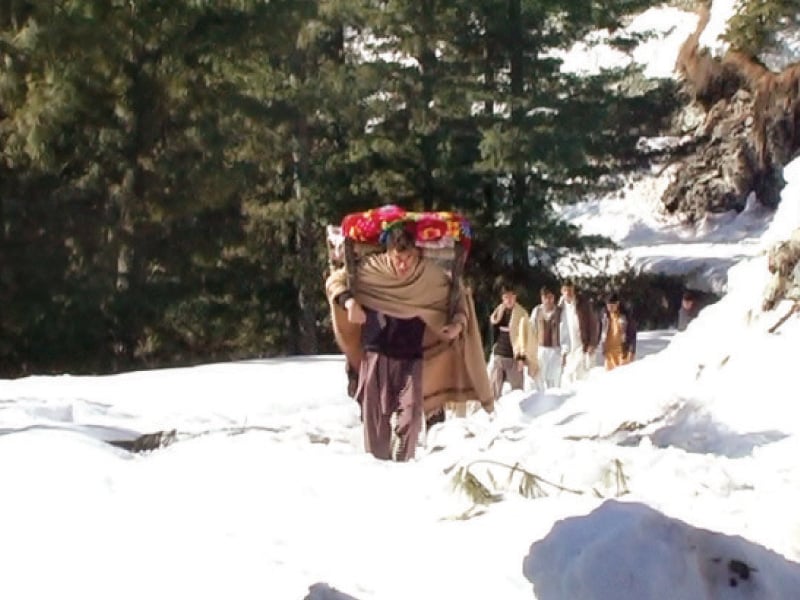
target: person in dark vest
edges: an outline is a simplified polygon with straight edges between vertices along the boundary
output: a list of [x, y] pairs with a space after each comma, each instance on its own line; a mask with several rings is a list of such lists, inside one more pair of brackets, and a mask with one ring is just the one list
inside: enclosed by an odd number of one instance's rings
[[530, 319], [532, 333], [538, 344], [538, 353], [539, 373], [535, 380], [537, 388], [540, 391], [559, 386], [561, 375], [560, 317], [561, 311], [555, 300], [555, 292], [546, 286], [541, 288], [540, 293], [541, 303], [533, 309]]
[[532, 379], [538, 374], [538, 361], [535, 340], [531, 332], [528, 312], [517, 301], [517, 294], [514, 286], [507, 283], [501, 287], [501, 302], [490, 315], [494, 341], [490, 371], [490, 379], [495, 401], [501, 396], [504, 383], [508, 382], [512, 390], [523, 389], [526, 366]]

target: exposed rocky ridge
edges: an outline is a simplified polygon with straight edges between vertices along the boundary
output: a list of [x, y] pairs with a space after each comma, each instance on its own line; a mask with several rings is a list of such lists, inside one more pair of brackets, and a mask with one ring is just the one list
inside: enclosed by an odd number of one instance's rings
[[661, 198], [667, 211], [684, 215], [689, 222], [698, 219], [707, 212], [742, 211], [752, 191], [761, 204], [771, 207], [777, 205], [784, 182], [781, 173], [782, 169], [800, 150], [800, 63], [792, 64], [779, 73], [770, 71], [756, 60], [736, 51], [729, 51], [719, 59], [698, 45], [700, 36], [710, 17], [707, 8], [702, 14], [696, 30], [686, 41], [680, 51], [676, 67], [692, 100], [704, 110], [705, 120], [690, 133], [691, 141], [682, 145], [681, 167]]

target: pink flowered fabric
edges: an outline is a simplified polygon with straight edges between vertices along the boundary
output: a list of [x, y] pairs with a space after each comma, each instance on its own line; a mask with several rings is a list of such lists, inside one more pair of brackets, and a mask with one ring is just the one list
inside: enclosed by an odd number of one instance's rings
[[464, 245], [465, 249], [469, 250], [472, 236], [469, 222], [460, 214], [448, 211], [428, 212], [411, 212], [395, 205], [386, 205], [377, 208], [345, 216], [341, 225], [343, 235], [359, 242], [377, 244], [381, 243], [384, 232], [393, 227], [401, 224], [414, 232], [417, 242], [421, 244], [436, 242], [448, 237]]

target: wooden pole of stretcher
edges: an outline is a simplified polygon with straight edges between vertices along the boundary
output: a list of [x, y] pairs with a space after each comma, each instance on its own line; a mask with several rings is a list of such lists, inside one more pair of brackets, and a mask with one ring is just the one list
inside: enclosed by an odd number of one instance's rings
[[346, 275], [348, 287], [351, 293], [355, 293], [357, 273], [357, 260], [354, 247], [355, 243], [353, 239], [345, 236], [344, 241], [344, 256]]
[[453, 262], [451, 270], [451, 277], [449, 298], [448, 307], [448, 313], [449, 321], [451, 322], [455, 314], [460, 298], [461, 288], [459, 283], [463, 274], [466, 256], [466, 254], [462, 243], [456, 242], [454, 246], [454, 253]]

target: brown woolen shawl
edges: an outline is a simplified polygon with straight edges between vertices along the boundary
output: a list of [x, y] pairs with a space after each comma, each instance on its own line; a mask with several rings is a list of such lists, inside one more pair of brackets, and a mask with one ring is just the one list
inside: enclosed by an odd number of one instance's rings
[[[423, 393], [425, 414], [429, 415], [439, 410], [447, 403], [476, 400], [487, 410], [493, 410], [493, 400], [484, 359], [482, 342], [472, 297], [467, 289], [462, 288], [453, 322], [459, 322], [465, 327], [461, 335], [453, 341], [442, 338], [439, 332], [448, 322], [448, 304], [450, 289], [450, 279], [446, 272], [434, 263], [422, 258], [411, 272], [402, 278], [397, 276], [386, 253], [369, 255], [361, 260], [356, 276], [357, 284], [353, 291], [355, 298], [361, 305], [398, 318], [420, 317], [426, 324], [423, 361]], [[346, 311], [335, 302], [335, 298], [348, 289], [347, 275], [344, 269], [337, 269], [326, 280], [326, 293], [330, 305], [334, 335], [337, 343], [352, 367], [358, 370], [363, 352], [361, 345], [361, 326], [348, 321]]]

